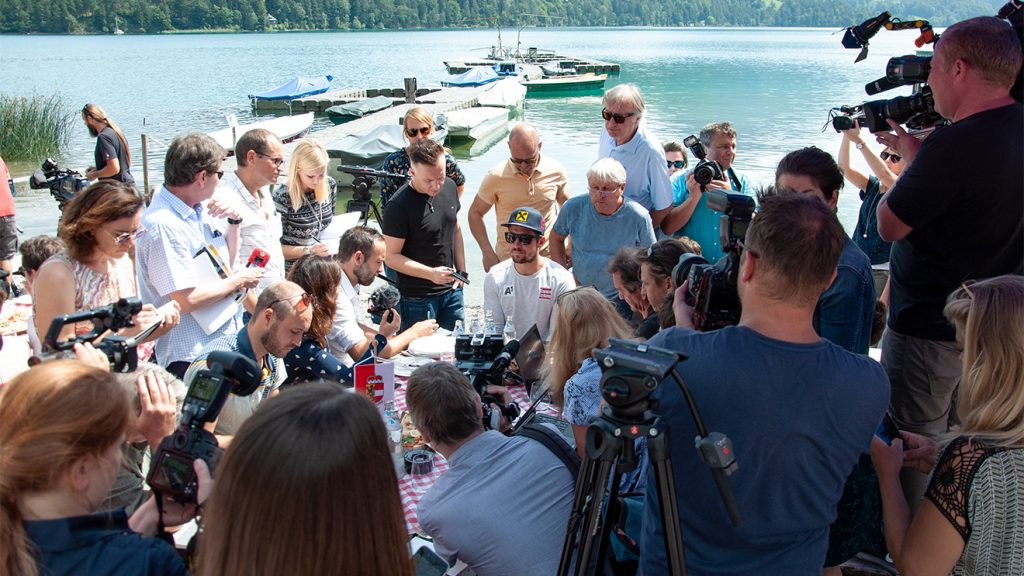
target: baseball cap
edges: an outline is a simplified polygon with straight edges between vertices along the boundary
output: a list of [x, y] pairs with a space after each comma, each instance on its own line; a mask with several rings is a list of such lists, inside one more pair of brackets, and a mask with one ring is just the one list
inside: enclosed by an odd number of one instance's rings
[[507, 223], [501, 225], [506, 227], [514, 225], [526, 228], [537, 232], [542, 235], [545, 233], [546, 225], [543, 217], [537, 209], [530, 207], [520, 207], [515, 209], [511, 212]]

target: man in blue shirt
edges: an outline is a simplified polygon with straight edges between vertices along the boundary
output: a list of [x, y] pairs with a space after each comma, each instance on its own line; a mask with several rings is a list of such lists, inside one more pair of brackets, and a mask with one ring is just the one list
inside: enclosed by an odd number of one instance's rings
[[[686, 354], [688, 358], [677, 366], [708, 426], [731, 437], [739, 468], [729, 478], [744, 522], [737, 528], [730, 523], [713, 479], [690, 440], [697, 433], [679, 386], [665, 381], [653, 394], [673, 440], [670, 450], [688, 569], [692, 574], [753, 575], [758, 574], [821, 575], [828, 543], [828, 532], [848, 474], [868, 445], [888, 403], [888, 382], [881, 367], [867, 356], [852, 354], [816, 334], [812, 320], [819, 297], [833, 280], [846, 235], [830, 207], [808, 194], [787, 194], [766, 198], [748, 230], [740, 260], [737, 289], [743, 307], [739, 325], [701, 334], [691, 328], [692, 309], [685, 305], [685, 287], [678, 288], [675, 299], [676, 327], [652, 337], [650, 343]], [[641, 542], [641, 566], [646, 576], [668, 574], [657, 491], [648, 489]]]
[[[725, 255], [719, 240], [720, 213], [708, 207], [704, 191], [694, 179], [692, 168], [673, 181], [673, 207], [662, 223], [663, 232], [677, 237], [686, 236], [698, 242], [702, 249], [702, 256], [713, 263]], [[707, 124], [699, 133], [699, 138], [706, 150], [707, 160], [718, 162], [725, 176], [725, 180], [711, 180], [706, 189], [720, 189], [744, 194], [753, 197], [755, 193], [746, 177], [738, 174], [732, 168], [736, 153], [736, 131], [730, 122]]]

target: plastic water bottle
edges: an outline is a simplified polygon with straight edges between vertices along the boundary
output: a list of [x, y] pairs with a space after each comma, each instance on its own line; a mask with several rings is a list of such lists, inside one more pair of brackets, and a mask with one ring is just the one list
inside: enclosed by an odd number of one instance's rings
[[503, 329], [503, 339], [506, 344], [510, 341], [516, 339], [517, 337], [516, 331], [511, 319], [511, 318], [506, 319]]
[[493, 319], [493, 316], [490, 310], [485, 310], [485, 321], [484, 332], [488, 335], [493, 334], [497, 332]]
[[461, 319], [457, 319], [454, 325], [453, 336], [457, 337], [463, 334], [464, 330], [463, 326], [463, 322]]
[[385, 422], [388, 434], [392, 455], [393, 461], [398, 478], [401, 479], [405, 472], [404, 452], [402, 442], [402, 427], [400, 421], [400, 416], [395, 409], [393, 401], [385, 404]]

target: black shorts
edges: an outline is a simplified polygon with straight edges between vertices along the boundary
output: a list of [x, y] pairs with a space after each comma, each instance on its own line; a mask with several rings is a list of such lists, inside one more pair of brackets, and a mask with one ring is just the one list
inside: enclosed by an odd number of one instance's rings
[[14, 215], [0, 217], [0, 260], [11, 260], [17, 252], [18, 244], [17, 228]]

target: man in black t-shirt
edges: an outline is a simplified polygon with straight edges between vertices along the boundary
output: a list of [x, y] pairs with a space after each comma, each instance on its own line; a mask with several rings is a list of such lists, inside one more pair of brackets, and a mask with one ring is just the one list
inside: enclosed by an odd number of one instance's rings
[[440, 144], [424, 138], [412, 144], [409, 149], [411, 179], [395, 193], [384, 211], [382, 229], [387, 249], [386, 261], [388, 266], [398, 272], [398, 287], [402, 296], [399, 307], [403, 331], [422, 319], [434, 318], [440, 327], [452, 330], [456, 321], [463, 318], [463, 297], [461, 283], [451, 275], [457, 271], [466, 276], [463, 240], [457, 217], [460, 205], [455, 183], [445, 175], [445, 153]]
[[88, 128], [90, 135], [97, 138], [96, 147], [94, 153], [94, 165], [86, 170], [86, 177], [91, 180], [112, 179], [131, 184], [135, 182], [130, 170], [130, 163], [131, 159], [129, 147], [122, 132], [113, 121], [109, 119], [103, 109], [94, 104], [87, 104], [82, 110], [82, 117]]
[[[891, 254], [891, 290], [887, 329], [882, 341], [882, 361], [892, 385], [891, 408], [900, 428], [934, 437], [945, 432], [956, 417], [951, 402], [962, 370], [955, 330], [942, 315], [947, 295], [965, 281], [1024, 271], [1024, 174], [1020, 165], [1024, 152], [1024, 108], [1008, 94], [1021, 67], [1021, 45], [1007, 22], [989, 16], [964, 21], [947, 28], [936, 45], [928, 81], [933, 91], [936, 111], [951, 122], [922, 143], [890, 121], [895, 133], [878, 134], [878, 141], [897, 151], [909, 165], [878, 206], [879, 236], [894, 243]], [[915, 506], [926, 485], [926, 476], [917, 472], [904, 474], [904, 488], [909, 501]]]

